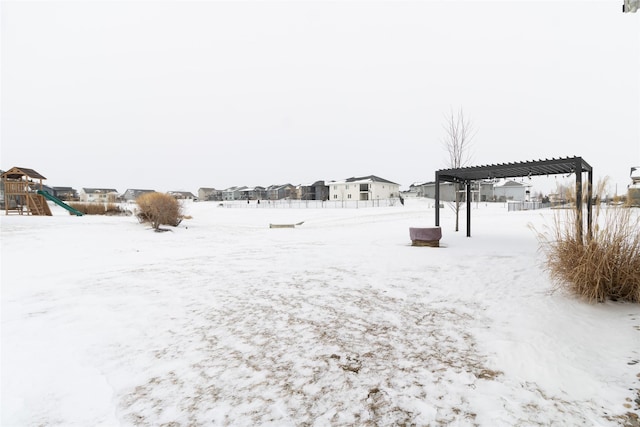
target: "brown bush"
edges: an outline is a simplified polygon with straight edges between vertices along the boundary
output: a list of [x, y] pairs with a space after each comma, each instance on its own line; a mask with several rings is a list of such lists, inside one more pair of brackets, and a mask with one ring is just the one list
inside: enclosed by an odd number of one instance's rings
[[573, 209], [557, 212], [551, 225], [546, 232], [538, 233], [542, 249], [546, 256], [546, 267], [555, 283], [561, 288], [569, 290], [572, 294], [582, 297], [592, 302], [616, 299], [640, 303], [640, 212], [627, 206], [612, 206], [604, 207], [598, 203], [595, 207], [592, 234], [583, 239], [579, 238], [577, 227], [577, 211]]
[[143, 194], [135, 200], [139, 209], [137, 216], [141, 222], [150, 222], [155, 231], [161, 231], [160, 225], [168, 225], [175, 226], [179, 225], [183, 218], [181, 205], [175, 198], [167, 194], [154, 192]]
[[72, 203], [68, 203], [70, 206], [86, 215], [103, 215], [107, 214], [114, 215], [122, 215], [126, 213], [120, 206], [114, 203], [81, 203], [76, 202]]

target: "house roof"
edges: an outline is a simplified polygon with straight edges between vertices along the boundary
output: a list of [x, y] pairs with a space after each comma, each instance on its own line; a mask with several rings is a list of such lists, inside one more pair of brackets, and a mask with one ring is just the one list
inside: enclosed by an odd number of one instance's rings
[[195, 198], [195, 196], [193, 193], [186, 191], [169, 191], [168, 194], [173, 195], [179, 195], [179, 196]]
[[370, 176], [358, 177], [354, 177], [346, 179], [344, 182], [357, 182], [364, 181], [379, 182], [392, 184], [396, 185], [400, 185], [398, 184], [393, 182], [379, 177], [374, 175], [368, 175]]
[[522, 187], [531, 186], [526, 184], [517, 182], [517, 181], [508, 180], [501, 185], [495, 186], [504, 188], [505, 187], [514, 187], [512, 188], [518, 187]]
[[438, 170], [436, 173], [440, 181], [461, 182], [498, 178], [504, 178], [575, 173], [576, 171], [585, 172], [591, 172], [593, 168], [580, 157], [567, 157], [564, 158], [508, 163], [448, 169]]
[[2, 174], [3, 178], [14, 179], [19, 179], [25, 176], [35, 179], [48, 179], [43, 176], [35, 170], [29, 168], [19, 167], [13, 167], [7, 171]]

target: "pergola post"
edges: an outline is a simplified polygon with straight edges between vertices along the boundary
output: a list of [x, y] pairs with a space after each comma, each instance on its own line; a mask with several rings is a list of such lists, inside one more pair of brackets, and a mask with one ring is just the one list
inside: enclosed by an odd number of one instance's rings
[[440, 214], [439, 210], [440, 202], [440, 180], [439, 173], [440, 172], [436, 171], [435, 178], [435, 204], [436, 202], [435, 211], [435, 225], [436, 227], [440, 225]]
[[588, 240], [591, 240], [592, 236], [592, 217], [593, 183], [593, 172], [591, 168], [588, 171], [588, 185], [587, 189], [588, 195], [588, 199], [587, 204], [588, 208], [587, 217], [587, 232]]
[[471, 195], [471, 182], [469, 181], [465, 181], [466, 195], [466, 208], [467, 214], [466, 223], [467, 221], [466, 227], [467, 231], [466, 233], [466, 237], [470, 237], [471, 235], [471, 203], [470, 199]]
[[583, 243], [583, 223], [582, 202], [582, 198], [583, 194], [582, 189], [582, 171], [581, 164], [579, 165], [577, 161], [575, 170], [576, 180], [575, 188], [576, 192], [576, 236], [578, 243]]

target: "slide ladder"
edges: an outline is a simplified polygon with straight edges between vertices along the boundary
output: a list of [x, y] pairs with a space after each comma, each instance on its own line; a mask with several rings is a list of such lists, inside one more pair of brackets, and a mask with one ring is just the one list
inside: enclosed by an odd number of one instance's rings
[[54, 196], [44, 191], [38, 189], [37, 194], [38, 194], [51, 201], [62, 207], [77, 216], [81, 216], [84, 214], [83, 213], [65, 203], [61, 200]]
[[29, 214], [41, 216], [42, 215], [51, 216], [52, 214], [50, 209], [45, 199], [39, 196], [32, 193], [27, 193], [26, 198], [28, 210]]

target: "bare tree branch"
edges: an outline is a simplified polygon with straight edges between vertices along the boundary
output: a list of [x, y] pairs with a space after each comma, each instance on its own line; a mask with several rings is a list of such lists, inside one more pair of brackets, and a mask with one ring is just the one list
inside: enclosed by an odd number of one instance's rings
[[[452, 169], [459, 168], [469, 165], [472, 157], [471, 154], [472, 140], [476, 133], [473, 123], [469, 119], [465, 119], [463, 111], [461, 107], [456, 114], [452, 108], [449, 116], [445, 116], [445, 123], [443, 127], [445, 131], [445, 136], [442, 141], [444, 147], [448, 155], [448, 162], [447, 166]], [[456, 216], [455, 227], [455, 232], [459, 231], [459, 212], [461, 208], [460, 191], [460, 183], [454, 183], [455, 200], [455, 204], [453, 208]]]

